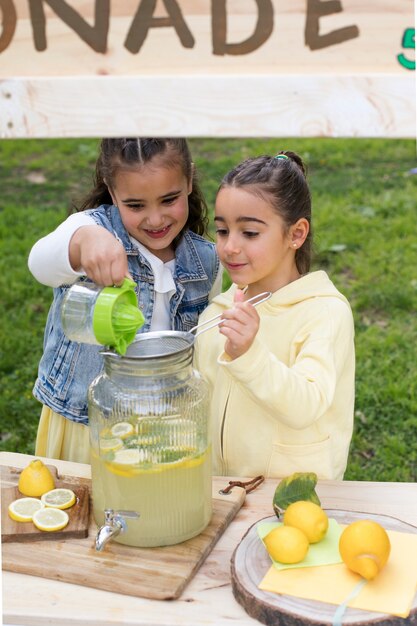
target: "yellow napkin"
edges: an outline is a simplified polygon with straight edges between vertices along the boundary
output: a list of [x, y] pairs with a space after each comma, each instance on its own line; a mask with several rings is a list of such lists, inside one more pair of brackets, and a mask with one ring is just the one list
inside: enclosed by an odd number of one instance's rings
[[[417, 534], [405, 533], [387, 530], [391, 544], [391, 552], [387, 564], [374, 580], [367, 582], [357, 596], [347, 602], [347, 606], [365, 610], [391, 614], [405, 618], [409, 615], [417, 587]], [[259, 589], [338, 605], [343, 603], [362, 579], [359, 575], [352, 572], [343, 564], [335, 564], [326, 566], [292, 569], [281, 571], [272, 566], [259, 585]]]
[[[340, 535], [343, 529], [335, 519], [329, 519], [329, 526], [325, 538], [319, 543], [310, 545], [307, 555], [301, 562], [294, 564], [285, 564], [275, 561], [271, 557], [274, 567], [279, 570], [286, 569], [291, 569], [303, 567], [307, 567], [340, 563], [342, 560], [340, 556], [338, 547]], [[259, 522], [256, 527], [259, 537], [263, 540], [266, 535], [274, 528], [283, 524], [279, 522]]]

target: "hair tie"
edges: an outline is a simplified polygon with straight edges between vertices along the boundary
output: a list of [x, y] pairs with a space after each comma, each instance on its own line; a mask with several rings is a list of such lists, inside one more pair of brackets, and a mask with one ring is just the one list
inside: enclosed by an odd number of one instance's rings
[[274, 157], [274, 159], [280, 160], [278, 159], [285, 159], [289, 160], [289, 157], [287, 155], [283, 154], [279, 154]]

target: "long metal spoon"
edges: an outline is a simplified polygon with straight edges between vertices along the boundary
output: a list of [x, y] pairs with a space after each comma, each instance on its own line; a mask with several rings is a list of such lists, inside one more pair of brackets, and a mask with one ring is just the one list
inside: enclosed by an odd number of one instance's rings
[[[193, 327], [189, 332], [194, 333], [195, 331], [195, 337], [204, 332], [219, 325], [223, 321], [219, 318], [223, 317], [221, 313]], [[272, 296], [272, 292], [263, 292], [245, 301], [251, 303], [256, 306], [267, 300]]]

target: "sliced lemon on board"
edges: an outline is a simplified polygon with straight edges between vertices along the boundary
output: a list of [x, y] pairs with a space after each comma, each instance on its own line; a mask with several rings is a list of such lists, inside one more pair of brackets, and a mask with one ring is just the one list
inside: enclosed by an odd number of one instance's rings
[[121, 438], [117, 437], [111, 437], [107, 438], [100, 438], [100, 451], [103, 453], [109, 452], [113, 452], [122, 448], [123, 448], [123, 442]]
[[66, 488], [56, 488], [46, 493], [41, 496], [41, 502], [47, 507], [59, 509], [66, 509], [74, 505], [76, 501], [75, 493], [71, 490]]
[[10, 503], [8, 509], [8, 513], [11, 518], [12, 519], [19, 522], [28, 522], [32, 521], [33, 515], [35, 512], [44, 508], [44, 504], [39, 499], [30, 497], [26, 497], [17, 499]]
[[123, 439], [128, 437], [134, 434], [135, 430], [132, 424], [128, 422], [118, 422], [112, 426], [111, 431], [110, 431], [113, 437], [117, 437]]
[[69, 521], [69, 516], [64, 510], [46, 507], [35, 512], [32, 519], [33, 523], [39, 530], [52, 532], [60, 530], [66, 527]]

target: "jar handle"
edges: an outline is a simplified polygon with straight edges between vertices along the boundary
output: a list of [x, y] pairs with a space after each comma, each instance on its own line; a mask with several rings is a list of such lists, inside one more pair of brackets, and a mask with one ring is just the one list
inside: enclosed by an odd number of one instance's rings
[[257, 488], [265, 479], [263, 475], [260, 475], [247, 482], [237, 481], [229, 481], [228, 486], [218, 492], [222, 495], [228, 495], [231, 491], [233, 487], [240, 487], [244, 488], [245, 492], [249, 493]]

